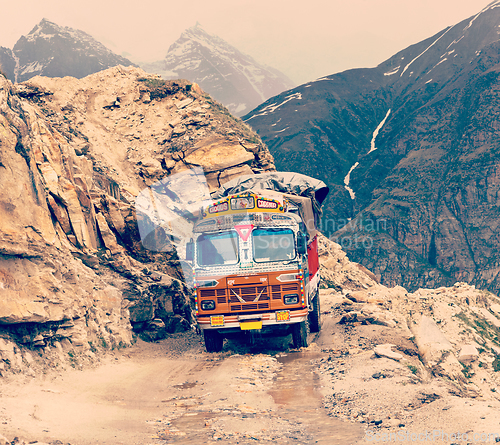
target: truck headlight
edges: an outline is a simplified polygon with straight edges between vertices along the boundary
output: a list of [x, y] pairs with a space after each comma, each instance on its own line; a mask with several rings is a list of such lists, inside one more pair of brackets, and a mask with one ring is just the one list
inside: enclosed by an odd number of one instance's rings
[[277, 280], [281, 282], [285, 282], [296, 281], [299, 279], [300, 279], [300, 275], [297, 273], [289, 273], [287, 274], [282, 274], [277, 277]]
[[299, 300], [299, 298], [297, 294], [288, 294], [284, 296], [284, 303], [288, 305], [293, 304], [297, 304]]
[[207, 311], [216, 309], [215, 308], [215, 301], [213, 300], [205, 300], [201, 301], [201, 309]]
[[216, 280], [201, 280], [197, 282], [198, 287], [214, 287], [218, 285], [220, 283]]

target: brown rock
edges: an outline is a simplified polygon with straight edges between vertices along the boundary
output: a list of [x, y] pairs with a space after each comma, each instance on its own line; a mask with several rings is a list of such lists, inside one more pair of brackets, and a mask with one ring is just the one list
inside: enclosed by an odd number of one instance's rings
[[253, 173], [249, 165], [245, 164], [239, 166], [227, 169], [221, 172], [218, 179], [220, 185], [222, 185], [230, 180], [243, 175], [248, 175]]
[[220, 138], [210, 138], [197, 144], [190, 153], [186, 156], [184, 160], [187, 164], [203, 166], [205, 172], [221, 171], [236, 166], [243, 164], [250, 164], [254, 159], [254, 155], [246, 150], [238, 143], [230, 143]]
[[464, 345], [460, 350], [458, 357], [458, 361], [463, 364], [467, 365], [475, 361], [479, 358], [479, 353], [477, 349], [474, 345]]
[[204, 93], [200, 86], [196, 83], [193, 83], [191, 86], [191, 90], [195, 93], [201, 95], [205, 94]]
[[106, 219], [102, 213], [96, 214], [96, 219], [98, 227], [106, 248], [111, 251], [112, 254], [116, 254], [121, 252], [125, 249], [120, 245], [119, 245], [114, 234], [107, 223]]
[[76, 190], [77, 186], [64, 178], [60, 178], [60, 185], [61, 193], [67, 209], [74, 235], [76, 236], [79, 245], [90, 250], [96, 250], [92, 246], [96, 244], [92, 239], [83, 212], [81, 204], [78, 198], [78, 194]]

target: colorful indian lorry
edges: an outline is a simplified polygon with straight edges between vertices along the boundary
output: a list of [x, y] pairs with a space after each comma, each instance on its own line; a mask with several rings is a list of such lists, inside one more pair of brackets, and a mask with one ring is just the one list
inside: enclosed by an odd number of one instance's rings
[[320, 277], [318, 253], [318, 225], [321, 204], [329, 191], [323, 182], [302, 175], [290, 173], [265, 173], [241, 178], [230, 182], [217, 192], [215, 200], [201, 209], [198, 221], [194, 225], [194, 237], [187, 245], [186, 258], [192, 265], [195, 293], [195, 309], [198, 326], [202, 330], [207, 352], [217, 352], [222, 349], [224, 338], [247, 331], [273, 335], [292, 335], [294, 347], [298, 348], [308, 346], [308, 332], [318, 332], [321, 326], [319, 292]]

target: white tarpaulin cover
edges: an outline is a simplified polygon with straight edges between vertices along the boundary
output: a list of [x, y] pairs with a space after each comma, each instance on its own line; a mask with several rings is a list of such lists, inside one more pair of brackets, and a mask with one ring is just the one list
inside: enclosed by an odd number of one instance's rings
[[[241, 176], [222, 185], [219, 189], [212, 193], [212, 198], [217, 199], [251, 190], [256, 193], [260, 190], [271, 190], [290, 195], [294, 195], [302, 197], [310, 198], [314, 212], [316, 226], [321, 214], [321, 206], [329, 191], [328, 186], [322, 181], [302, 174], [291, 172], [268, 172], [259, 174]], [[295, 202], [292, 196], [287, 196], [291, 201]], [[300, 199], [295, 203], [301, 206]]]

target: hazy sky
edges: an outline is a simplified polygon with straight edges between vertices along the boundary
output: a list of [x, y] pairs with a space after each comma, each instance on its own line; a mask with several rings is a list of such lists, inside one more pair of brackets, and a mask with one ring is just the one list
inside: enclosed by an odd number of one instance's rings
[[169, 47], [180, 35], [183, 30], [200, 22], [207, 32], [217, 35], [258, 61], [281, 70], [298, 84], [350, 68], [375, 66], [398, 51], [466, 18], [476, 14], [492, 0], [243, 0], [192, 0], [187, 2], [180, 0], [18, 0], [2, 6], [0, 21], [0, 46], [12, 48], [20, 36], [26, 34], [44, 17], [62, 26], [68, 26], [85, 31], [117, 53], [129, 53], [128, 57], [135, 62], [150, 62], [163, 58]]

